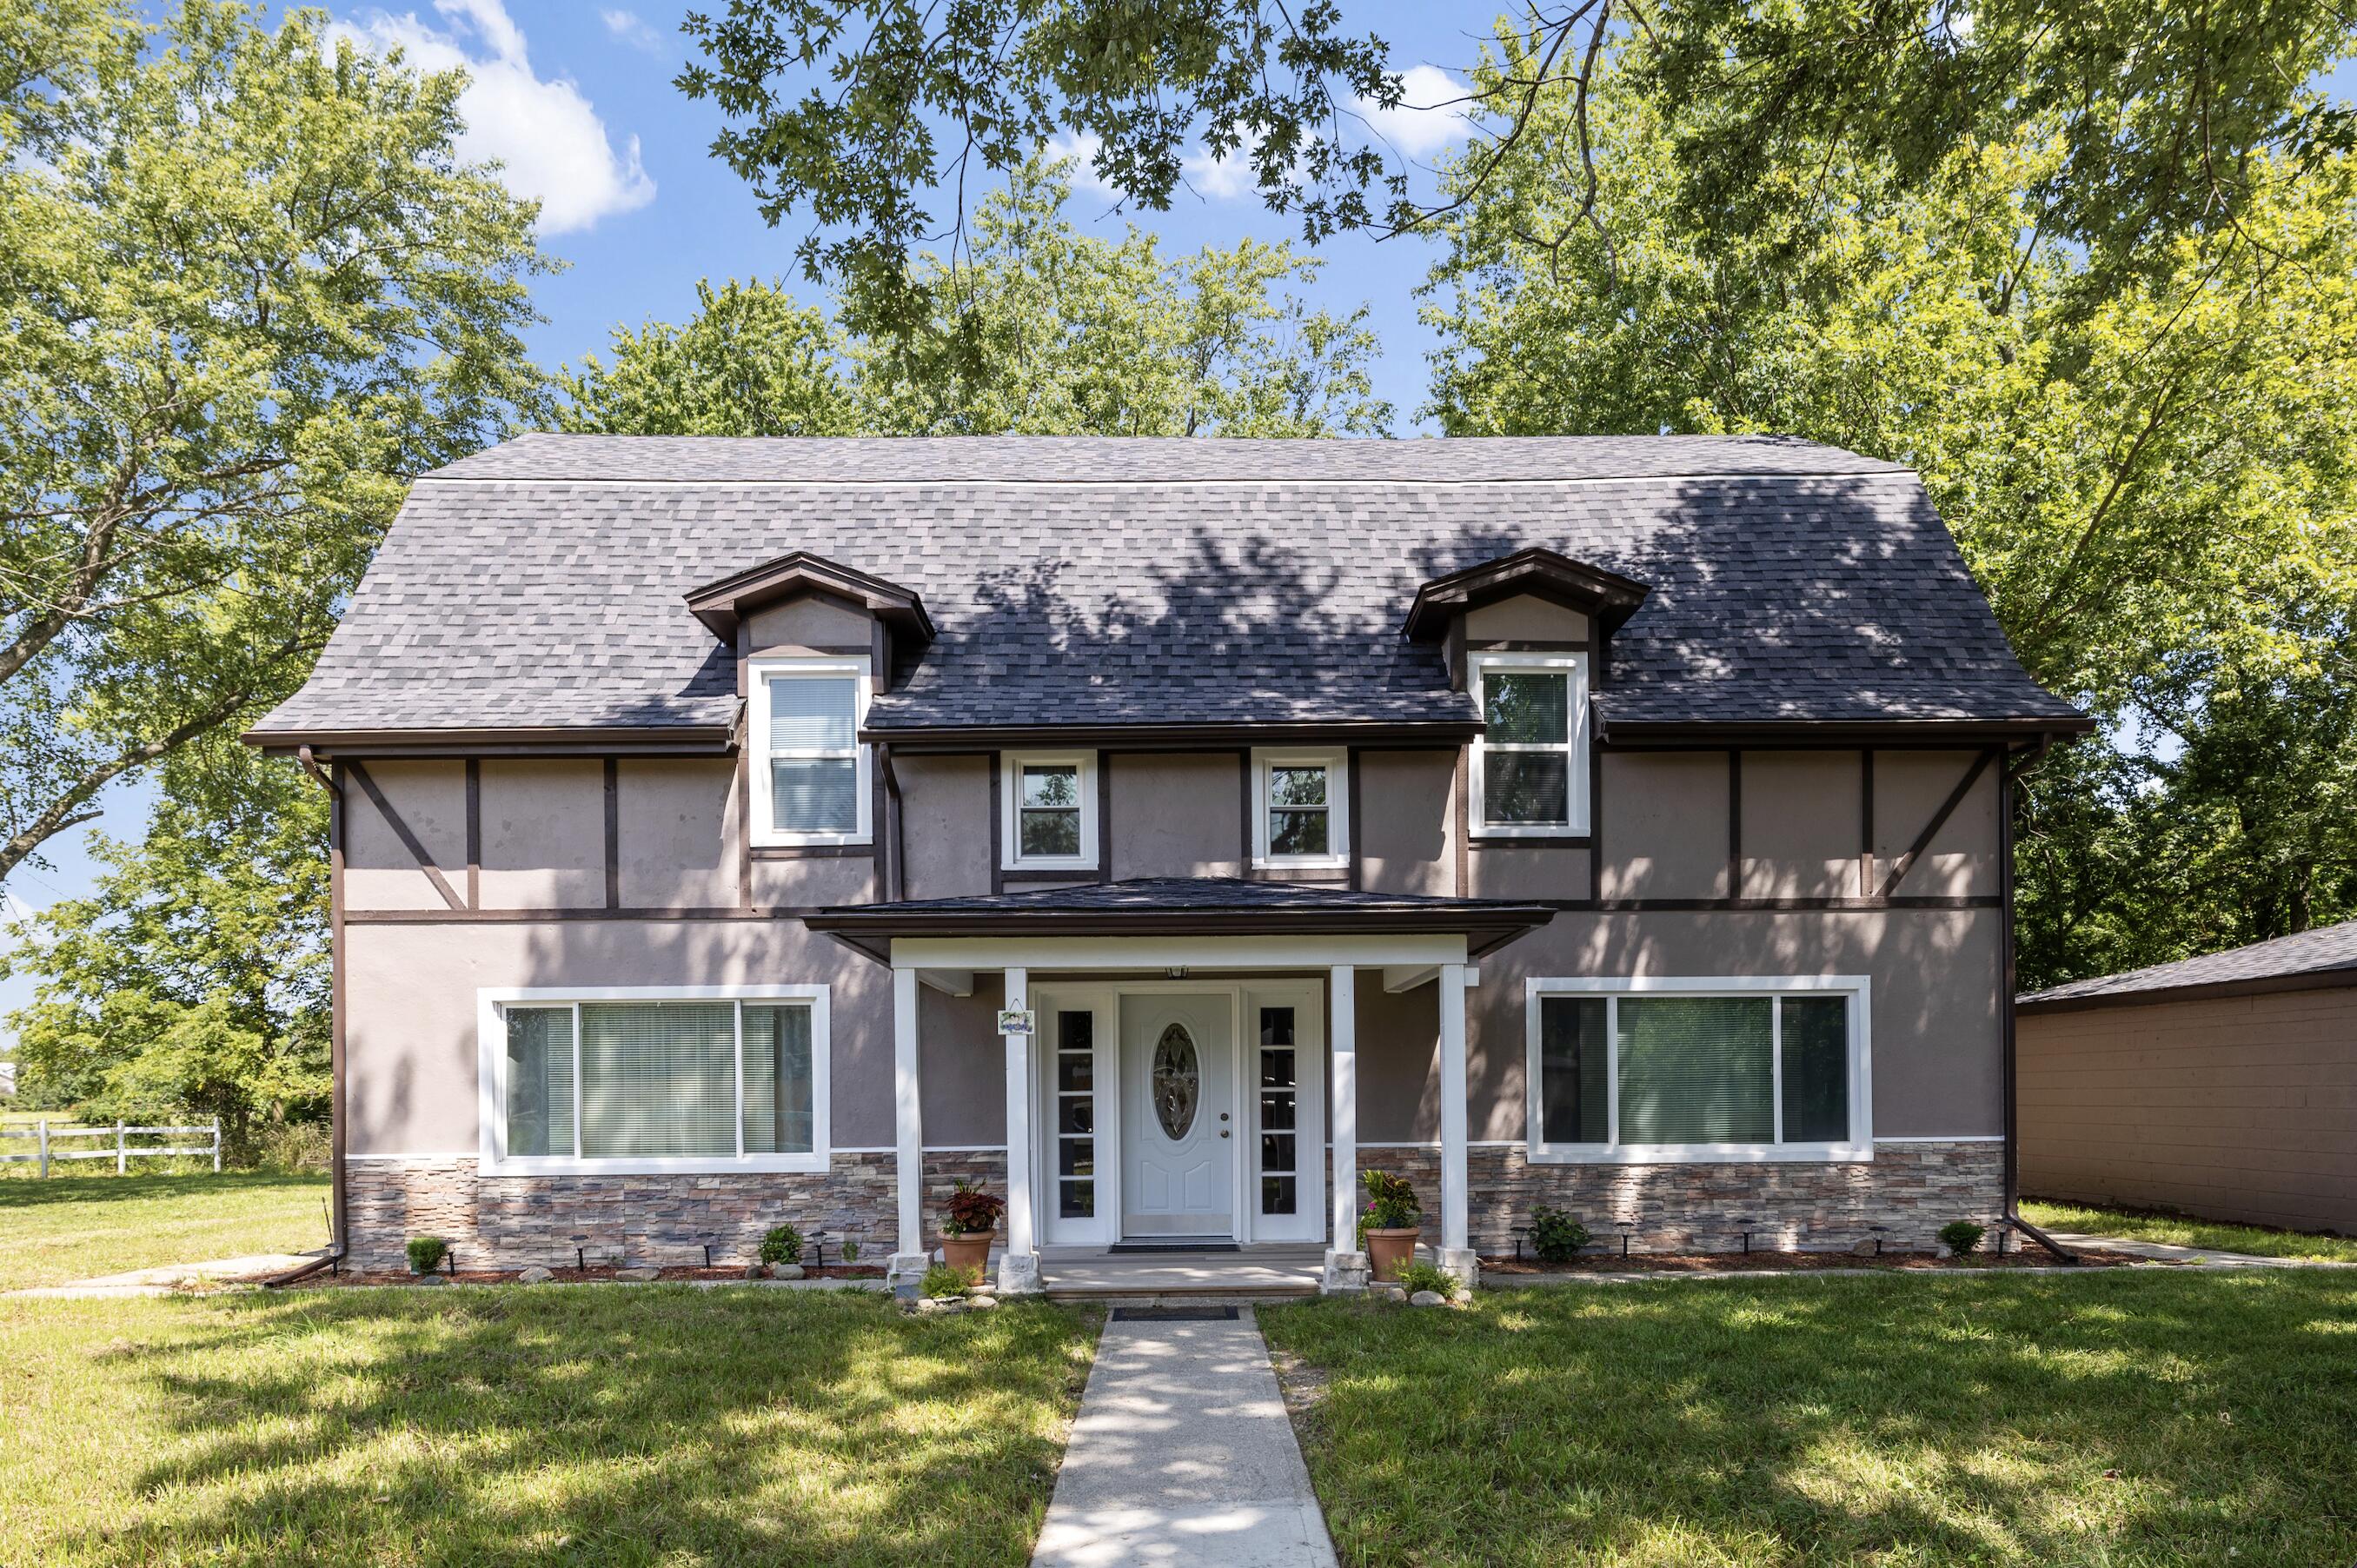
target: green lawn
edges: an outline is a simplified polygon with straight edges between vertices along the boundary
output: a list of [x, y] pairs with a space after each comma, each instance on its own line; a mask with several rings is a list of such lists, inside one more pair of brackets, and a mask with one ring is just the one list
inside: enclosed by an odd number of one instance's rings
[[2161, 1211], [2108, 1209], [2026, 1199], [2019, 1206], [2024, 1216], [2043, 1229], [2107, 1235], [2124, 1239], [2251, 1254], [2357, 1263], [2357, 1240], [2212, 1221]]
[[328, 1228], [322, 1207], [328, 1187], [325, 1176], [269, 1175], [113, 1176], [0, 1181], [0, 1290], [46, 1284], [133, 1269], [250, 1253], [307, 1250], [326, 1244]]
[[1263, 1311], [1267, 1338], [1319, 1392], [1304, 1418], [1307, 1456], [1344, 1563], [1434, 1564], [2347, 1564], [2357, 1561], [2357, 1273], [2289, 1271], [2267, 1273], [1686, 1282], [1483, 1293], [1460, 1314], [1318, 1302]]
[[1025, 1563], [1037, 1532], [1092, 1350], [1092, 1325], [1080, 1314], [1037, 1302], [946, 1319], [909, 1319], [876, 1295], [654, 1285], [298, 1291], [197, 1301], [0, 1301], [0, 1556], [9, 1563], [215, 1564], [750, 1563]]

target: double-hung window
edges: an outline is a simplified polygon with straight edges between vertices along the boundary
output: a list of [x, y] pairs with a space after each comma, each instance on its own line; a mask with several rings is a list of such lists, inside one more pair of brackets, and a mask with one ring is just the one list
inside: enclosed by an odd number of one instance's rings
[[613, 1171], [824, 1171], [827, 1167], [828, 993], [825, 986], [769, 986], [564, 991], [535, 989], [481, 993], [482, 1159], [488, 1172]]
[[1262, 749], [1252, 754], [1254, 786], [1254, 865], [1265, 867], [1343, 867], [1349, 864], [1348, 779], [1347, 753], [1339, 749], [1298, 750]]
[[1587, 658], [1581, 653], [1485, 652], [1469, 657], [1470, 686], [1482, 714], [1485, 732], [1472, 748], [1470, 768], [1474, 832], [1488, 837], [1583, 836], [1588, 829]]
[[869, 695], [869, 663], [865, 657], [762, 659], [752, 661], [751, 745], [756, 768], [754, 843], [768, 846], [860, 844], [871, 842], [870, 752], [856, 737]]
[[1006, 754], [1001, 764], [1003, 869], [1088, 870], [1098, 865], [1095, 758], [1092, 753], [1051, 755]]
[[1533, 1160], [1613, 1163], [1863, 1159], [1871, 1157], [1868, 1030], [1870, 985], [1864, 976], [1744, 979], [1633, 978], [1604, 980], [1583, 977], [1528, 982], [1529, 1144]]

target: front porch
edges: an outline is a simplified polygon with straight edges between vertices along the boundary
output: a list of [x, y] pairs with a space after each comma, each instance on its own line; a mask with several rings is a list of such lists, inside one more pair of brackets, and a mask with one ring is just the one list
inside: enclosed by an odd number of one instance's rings
[[1379, 972], [1387, 995], [1436, 986], [1440, 1127], [1437, 1191], [1421, 1195], [1438, 1218], [1437, 1263], [1469, 1284], [1478, 1273], [1469, 1225], [1466, 990], [1480, 982], [1473, 959], [1552, 917], [1549, 908], [1496, 901], [1375, 895], [1313, 886], [1215, 879], [1168, 879], [830, 910], [810, 921], [890, 966], [894, 983], [897, 1275], [922, 1273], [935, 1242], [924, 1204], [920, 988], [971, 996], [977, 973], [1000, 976], [1007, 1183], [998, 1289], [1130, 1300], [1264, 1296], [1366, 1289], [1369, 1270], [1357, 1236], [1359, 1172], [1358, 982], [1361, 971]]

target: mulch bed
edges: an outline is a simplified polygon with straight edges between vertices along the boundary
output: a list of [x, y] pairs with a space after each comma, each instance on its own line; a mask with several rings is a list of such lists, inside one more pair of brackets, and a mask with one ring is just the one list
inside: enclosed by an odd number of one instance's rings
[[[1480, 1264], [1484, 1276], [1640, 1273], [1683, 1274], [1839, 1269], [1866, 1269], [1899, 1272], [1968, 1272], [2056, 1266], [2059, 1260], [2035, 1246], [1997, 1254], [1984, 1252], [1959, 1258], [1942, 1258], [1931, 1253], [1889, 1251], [1879, 1255], [1857, 1255], [1846, 1251], [1765, 1251], [1727, 1253], [1590, 1252], [1561, 1263], [1542, 1263], [1532, 1258], [1482, 1257]], [[2080, 1249], [2075, 1251], [2084, 1266], [2109, 1267], [2138, 1264], [2152, 1262], [2131, 1254], [2095, 1249]]]
[[[297, 1283], [297, 1286], [416, 1284], [416, 1277], [405, 1270], [338, 1273], [324, 1271]], [[732, 1266], [683, 1266], [661, 1268], [660, 1282], [689, 1281], [748, 1283], [744, 1265]], [[876, 1265], [831, 1266], [805, 1269], [805, 1280], [882, 1279], [887, 1270]], [[587, 1269], [552, 1266], [553, 1283], [615, 1283], [616, 1269], [608, 1266], [594, 1266]], [[517, 1270], [458, 1270], [454, 1273], [438, 1271], [441, 1277], [458, 1284], [517, 1283]]]

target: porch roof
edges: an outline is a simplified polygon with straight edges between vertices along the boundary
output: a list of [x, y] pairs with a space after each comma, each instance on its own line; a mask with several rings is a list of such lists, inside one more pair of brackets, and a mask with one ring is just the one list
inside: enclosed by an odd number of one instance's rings
[[1071, 935], [1316, 935], [1405, 932], [1466, 936], [1469, 958], [1491, 950], [1552, 919], [1552, 906], [1529, 902], [1367, 892], [1318, 885], [1222, 877], [1150, 877], [1055, 886], [1027, 891], [828, 908], [805, 917], [807, 925], [882, 961], [889, 961], [891, 940], [900, 937]]

